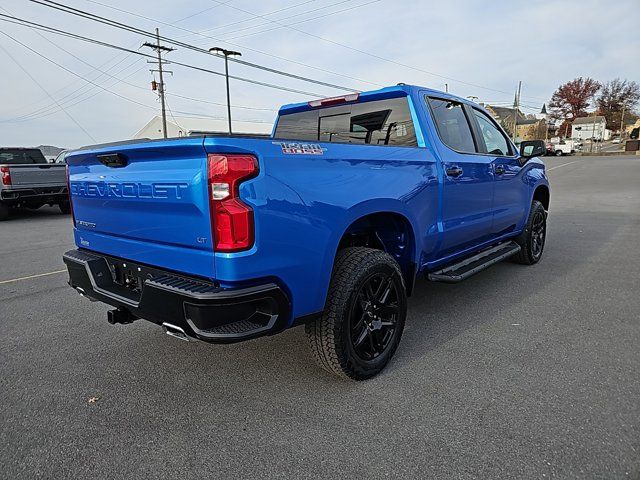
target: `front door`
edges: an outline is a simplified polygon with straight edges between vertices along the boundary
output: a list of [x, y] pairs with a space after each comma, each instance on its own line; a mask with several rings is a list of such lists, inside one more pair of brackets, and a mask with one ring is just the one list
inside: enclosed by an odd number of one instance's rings
[[442, 233], [438, 256], [442, 258], [482, 243], [491, 238], [493, 193], [494, 187], [493, 168], [490, 157], [480, 154], [472, 133], [471, 121], [468, 110], [460, 103], [447, 99], [428, 97], [428, 102], [438, 135], [442, 142], [438, 147], [444, 172], [442, 207]]
[[511, 233], [521, 226], [529, 204], [529, 188], [521, 174], [522, 168], [519, 155], [517, 155], [514, 147], [504, 133], [490, 117], [478, 109], [472, 108], [473, 116], [475, 120], [480, 146], [490, 160], [495, 180], [493, 207], [493, 221], [492, 232], [493, 236], [498, 237]]

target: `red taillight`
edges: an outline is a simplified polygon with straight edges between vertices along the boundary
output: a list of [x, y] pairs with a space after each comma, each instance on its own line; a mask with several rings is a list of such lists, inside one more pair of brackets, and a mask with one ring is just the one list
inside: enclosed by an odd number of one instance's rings
[[70, 213], [73, 223], [74, 227], [76, 226], [76, 222], [73, 210], [73, 205], [71, 199], [70, 178], [69, 165], [65, 165], [66, 173], [66, 179], [68, 198]]
[[243, 181], [258, 175], [258, 165], [255, 157], [246, 155], [227, 154], [229, 155], [211, 154], [208, 157], [208, 174], [212, 230], [215, 250], [222, 252], [234, 252], [250, 248], [254, 242], [254, 227], [253, 210], [239, 199], [239, 184]]
[[0, 166], [0, 170], [2, 185], [9, 186], [12, 184], [11, 181], [10, 169], [6, 166], [2, 166], [1, 168]]

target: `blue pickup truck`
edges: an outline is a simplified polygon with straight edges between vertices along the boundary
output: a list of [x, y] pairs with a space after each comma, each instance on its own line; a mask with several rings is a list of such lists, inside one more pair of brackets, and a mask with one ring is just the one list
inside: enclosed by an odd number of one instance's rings
[[458, 282], [507, 257], [527, 265], [538, 263], [543, 252], [550, 195], [544, 164], [537, 156], [545, 154], [544, 142], [522, 142], [519, 152], [492, 117], [478, 105], [443, 92], [402, 84], [389, 88], [281, 107], [271, 136], [216, 135], [118, 143], [78, 149], [67, 157], [69, 187], [77, 249], [64, 254], [72, 287], [85, 297], [111, 305], [108, 322], [126, 324], [141, 317], [162, 326], [173, 337], [226, 344], [277, 333], [303, 323], [316, 360], [324, 369], [353, 380], [368, 379], [381, 371], [396, 351], [405, 325], [407, 301], [419, 276], [439, 282]]

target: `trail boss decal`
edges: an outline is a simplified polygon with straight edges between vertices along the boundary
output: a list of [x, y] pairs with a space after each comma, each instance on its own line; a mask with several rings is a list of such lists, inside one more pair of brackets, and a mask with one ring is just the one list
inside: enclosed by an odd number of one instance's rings
[[322, 155], [327, 149], [322, 147], [318, 144], [303, 143], [293, 142], [273, 142], [273, 144], [281, 145], [282, 153], [285, 154], [299, 154]]

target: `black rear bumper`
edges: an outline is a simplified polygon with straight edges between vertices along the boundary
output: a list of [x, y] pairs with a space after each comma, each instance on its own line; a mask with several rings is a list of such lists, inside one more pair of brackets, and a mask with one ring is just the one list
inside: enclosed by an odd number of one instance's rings
[[0, 201], [9, 204], [31, 203], [38, 204], [42, 204], [51, 203], [49, 204], [63, 203], [68, 201], [68, 192], [66, 186], [37, 187], [31, 188], [22, 188], [17, 186], [15, 187], [6, 187], [0, 190]]
[[287, 326], [290, 310], [290, 302], [282, 289], [273, 283], [239, 289], [224, 289], [213, 283], [121, 259], [82, 250], [72, 250], [64, 254], [63, 259], [69, 271], [69, 284], [83, 295], [113, 306], [135, 318], [142, 318], [157, 324], [179, 328], [189, 337], [213, 343], [232, 343], [279, 332]]

